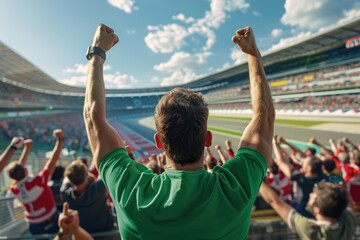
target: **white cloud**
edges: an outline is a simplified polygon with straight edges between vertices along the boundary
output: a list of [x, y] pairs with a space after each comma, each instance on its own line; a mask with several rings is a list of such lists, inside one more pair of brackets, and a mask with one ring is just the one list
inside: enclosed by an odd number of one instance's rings
[[[134, 84], [140, 82], [134, 76], [125, 74], [121, 74], [120, 72], [116, 72], [115, 74], [110, 74], [106, 73], [104, 74], [104, 78], [105, 84], [107, 88], [127, 88], [133, 86]], [[88, 66], [87, 64], [75, 64], [75, 68], [68, 68], [62, 71], [65, 73], [76, 74], [75, 76], [72, 76], [68, 78], [62, 79], [61, 78], [60, 82], [67, 85], [83, 87], [86, 85], [86, 77]], [[112, 66], [108, 65], [104, 65], [104, 72], [110, 70]]]
[[[239, 48], [240, 47], [233, 47], [231, 51], [231, 52], [230, 56], [232, 60], [233, 60], [235, 65], [237, 65], [243, 63], [247, 61], [247, 57], [246, 56]], [[226, 65], [227, 66], [222, 66], [225, 67], [230, 67]]]
[[184, 39], [188, 36], [187, 30], [183, 27], [179, 25], [175, 24], [168, 24], [170, 25], [158, 26], [148, 26], [148, 30], [155, 31], [148, 34], [145, 38], [145, 43], [153, 52], [158, 53], [169, 53], [180, 49], [185, 43]]
[[108, 0], [108, 3], [117, 8], [118, 8], [123, 11], [127, 13], [131, 13], [134, 9], [138, 9], [134, 6], [135, 0]]
[[276, 29], [273, 29], [271, 33], [273, 37], [277, 37], [282, 34], [283, 30], [278, 28], [274, 28]]
[[134, 30], [126, 30], [126, 34], [131, 35], [133, 35], [137, 32]]
[[259, 12], [254, 10], [253, 12], [252, 10], [252, 14], [256, 17], [260, 17], [263, 15]]
[[[67, 73], [83, 74], [87, 74], [88, 66], [88, 64], [75, 64], [75, 68], [68, 68], [62, 71], [62, 72]], [[111, 66], [110, 65], [106, 65], [103, 67], [104, 71], [110, 70], [111, 68]]]
[[292, 42], [299, 41], [297, 40], [303, 39], [311, 35], [313, 33], [309, 31], [307, 32], [302, 32], [295, 36], [287, 37], [289, 38], [284, 38], [280, 39], [280, 41], [276, 44], [272, 45], [268, 51], [274, 50], [282, 48]]
[[182, 13], [181, 13], [177, 15], [172, 17], [173, 20], [177, 20], [187, 23], [191, 23], [195, 21], [196, 20], [192, 17], [185, 18], [187, 17]]
[[183, 69], [189, 70], [193, 70], [198, 69], [202, 67], [207, 63], [207, 59], [211, 54], [212, 53], [208, 52], [192, 54], [185, 52], [175, 52], [167, 62], [164, 62], [154, 66], [154, 69], [158, 71], [165, 72], [171, 72]]
[[339, 20], [339, 23], [342, 23], [347, 21], [351, 19], [356, 19], [354, 18], [360, 17], [360, 3], [354, 6], [357, 6], [357, 9], [353, 9], [346, 11], [344, 11], [345, 18], [344, 16], [344, 18]]
[[150, 32], [145, 38], [145, 41], [148, 47], [155, 53], [170, 53], [181, 49], [185, 44], [185, 38], [189, 37], [189, 36], [198, 34], [206, 37], [207, 39], [202, 50], [209, 51], [216, 41], [216, 36], [213, 30], [220, 27], [221, 24], [225, 22], [228, 13], [236, 10], [240, 10], [244, 12], [250, 7], [250, 4], [245, 1], [247, 0], [211, 0], [210, 5], [210, 10], [205, 12], [204, 17], [195, 20], [193, 17], [187, 17], [182, 13], [172, 17], [174, 20], [178, 20], [187, 23], [191, 23], [188, 29], [176, 24], [171, 24], [159, 26], [149, 26], [147, 27]]
[[170, 76], [163, 78], [160, 85], [163, 86], [167, 86], [183, 84], [200, 78], [205, 75], [198, 75], [194, 72], [188, 69], [185, 69], [181, 70], [177, 70], [173, 72]]
[[304, 0], [300, 1], [296, 0], [286, 0], [284, 7], [285, 7], [285, 14], [282, 16], [281, 21], [283, 24], [298, 27], [302, 29], [307, 29], [316, 30], [325, 27], [334, 23], [338, 21], [344, 17], [344, 11], [351, 9], [355, 2], [354, 0], [339, 1], [329, 0]]

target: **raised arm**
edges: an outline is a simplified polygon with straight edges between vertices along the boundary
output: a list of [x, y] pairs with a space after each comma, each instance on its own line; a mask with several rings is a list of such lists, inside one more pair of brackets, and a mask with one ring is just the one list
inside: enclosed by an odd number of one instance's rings
[[285, 222], [289, 222], [287, 220], [289, 213], [293, 208], [282, 200], [267, 184], [263, 182], [260, 188], [259, 192], [262, 197], [278, 214]]
[[[98, 167], [102, 159], [106, 154], [119, 147], [124, 147], [123, 141], [117, 131], [110, 125], [106, 119], [106, 108], [105, 89], [103, 75], [103, 71], [104, 59], [100, 56], [96, 54], [89, 55], [87, 82], [86, 85], [85, 100], [83, 112], [85, 124], [90, 145], [96, 167]], [[92, 47], [96, 47], [97, 50], [106, 52], [112, 48], [119, 40], [112, 29], [102, 24], [98, 25], [98, 26], [93, 39]]]
[[226, 164], [225, 163], [227, 160], [224, 154], [223, 153], [223, 152], [220, 145], [215, 145], [215, 149], [216, 149], [220, 158], [220, 162], [221, 160], [222, 164]]
[[279, 140], [280, 144], [284, 144], [288, 146], [295, 154], [300, 154], [301, 157], [306, 157], [304, 153], [298, 148], [294, 145], [289, 142], [284, 138], [283, 137], [279, 137]]
[[55, 142], [54, 148], [52, 154], [50, 158], [47, 162], [44, 168], [45, 170], [46, 168], [49, 172], [51, 176], [52, 175], [55, 169], [57, 161], [59, 160], [64, 141], [64, 134], [62, 130], [58, 129], [57, 129], [53, 131], [53, 135], [56, 139], [56, 144]]
[[256, 44], [253, 32], [250, 26], [237, 31], [235, 36], [231, 39], [236, 43], [247, 56], [249, 69], [250, 89], [253, 113], [253, 117], [243, 133], [239, 146], [241, 148], [245, 147], [252, 148], [260, 152], [265, 158], [268, 164], [271, 160], [272, 153], [271, 148], [272, 148], [271, 144], [274, 127], [275, 113], [270, 90], [261, 59], [261, 56]]
[[320, 143], [315, 139], [317, 138], [312, 137], [314, 138], [310, 138], [309, 143], [311, 143], [319, 147], [322, 154], [324, 154], [326, 156], [331, 158], [333, 155], [333, 153]]
[[24, 140], [22, 137], [14, 137], [8, 146], [2, 154], [1, 153], [0, 160], [0, 174], [5, 167], [14, 154], [15, 151], [23, 146]]
[[72, 239], [75, 240], [93, 240], [92, 236], [82, 228], [81, 228], [79, 224], [80, 222], [78, 212], [70, 209], [68, 209], [68, 204], [66, 201], [63, 205], [63, 211], [60, 215], [58, 220], [59, 230], [59, 234], [53, 239], [56, 240], [67, 240], [69, 239], [69, 235], [72, 235]]
[[26, 139], [24, 142], [24, 146], [23, 150], [21, 154], [18, 162], [23, 166], [25, 166], [28, 159], [29, 154], [30, 150], [31, 149], [33, 145], [33, 141], [30, 139]]
[[291, 178], [291, 167], [289, 163], [285, 161], [285, 160], [282, 154], [281, 153], [281, 149], [278, 142], [276, 138], [274, 138], [273, 141], [273, 149], [275, 157], [274, 160], [286, 177]]
[[357, 146], [347, 138], [345, 136], [342, 140], [343, 143], [351, 147], [352, 149], [360, 151], [359, 147]]

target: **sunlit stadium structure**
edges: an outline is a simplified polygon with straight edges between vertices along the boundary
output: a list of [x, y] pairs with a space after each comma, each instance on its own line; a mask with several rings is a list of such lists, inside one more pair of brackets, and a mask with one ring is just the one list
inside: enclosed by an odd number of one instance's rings
[[[275, 102], [289, 102], [300, 101], [304, 98], [309, 97], [343, 95], [353, 95], [358, 97], [360, 90], [360, 50], [359, 46], [360, 30], [360, 19], [358, 18], [349, 22], [330, 28], [301, 40], [295, 41], [282, 48], [263, 54], [263, 61], [268, 79], [271, 85]], [[41, 70], [2, 43], [0, 43], [0, 88], [1, 92], [0, 103], [1, 111], [38, 110], [48, 107], [54, 110], [68, 108], [81, 108], [83, 102], [84, 88], [69, 86], [59, 83]], [[180, 86], [203, 92], [210, 104], [218, 104], [249, 102], [247, 62]], [[126, 89], [107, 89], [108, 109], [152, 109], [160, 97], [173, 87], [156, 87], [152, 88]]]
[[[306, 114], [310, 113], [324, 115], [335, 114], [354, 117], [359, 119], [360, 113], [360, 18], [356, 18], [310, 36], [304, 39], [292, 42], [281, 48], [263, 54], [263, 62], [272, 91], [277, 113], [290, 114]], [[25, 125], [33, 127], [32, 132], [21, 132], [33, 136], [40, 132], [38, 139], [46, 143], [50, 141], [41, 135], [56, 123], [62, 128], [66, 122], [69, 127], [68, 131], [75, 135], [78, 139], [85, 138], [84, 131], [80, 122], [85, 89], [61, 84], [15, 52], [0, 42], [0, 133], [1, 139], [8, 141], [13, 134], [11, 127]], [[237, 113], [245, 114], [250, 112], [249, 97], [249, 85], [247, 63], [243, 63], [228, 69], [179, 86], [189, 88], [203, 93], [210, 106], [211, 113], [234, 113], [234, 109], [239, 109]], [[108, 117], [116, 117], [117, 113], [138, 114], [151, 115], [157, 102], [162, 95], [175, 86], [132, 89], [107, 89], [107, 107], [111, 112]], [[0, 225], [22, 231], [24, 226], [21, 214], [7, 207], [10, 202], [0, 205]], [[275, 238], [297, 239], [292, 235], [290, 236], [281, 222], [277, 225], [269, 225], [265, 227], [252, 229], [248, 239], [254, 239], [262, 234], [267, 234], [268, 239]], [[86, 143], [73, 141], [73, 149], [78, 150], [85, 147]], [[273, 219], [275, 215], [271, 212], [264, 216], [254, 216], [253, 219]], [[0, 174], [0, 188], [4, 188], [4, 176]], [[40, 131], [36, 125], [39, 123], [43, 124]], [[142, 150], [147, 151], [143, 146]]]

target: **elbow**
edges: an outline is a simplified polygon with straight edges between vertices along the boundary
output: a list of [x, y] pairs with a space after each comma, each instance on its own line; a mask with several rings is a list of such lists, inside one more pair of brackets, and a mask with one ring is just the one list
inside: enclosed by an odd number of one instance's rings
[[101, 123], [105, 118], [104, 114], [101, 113], [95, 105], [95, 103], [85, 103], [84, 106], [83, 110], [83, 114], [84, 120], [86, 124], [90, 125], [98, 123]]

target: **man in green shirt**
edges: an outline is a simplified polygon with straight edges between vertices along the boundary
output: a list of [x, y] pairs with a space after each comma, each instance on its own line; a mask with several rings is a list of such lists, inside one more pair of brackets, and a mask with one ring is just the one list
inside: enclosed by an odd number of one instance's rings
[[166, 150], [167, 168], [164, 173], [157, 175], [142, 165], [135, 162], [127, 155], [123, 141], [118, 133], [106, 120], [105, 90], [103, 76], [103, 65], [107, 51], [111, 49], [119, 40], [112, 29], [102, 24], [97, 27], [92, 45], [88, 50], [89, 66], [84, 107], [84, 117], [94, 161], [109, 192], [116, 208], [120, 232], [123, 239], [245, 239], [249, 230], [251, 210], [267, 168], [267, 162], [271, 160], [271, 144], [275, 114], [270, 91], [261, 61], [261, 56], [257, 48], [252, 30], [248, 27], [237, 30], [232, 39], [248, 57], [253, 113], [253, 117], [242, 136], [236, 156], [228, 161], [223, 166], [214, 168], [213, 173], [208, 173], [203, 166], [204, 147], [211, 146], [212, 137], [211, 132], [207, 130], [208, 108], [202, 96], [187, 89], [176, 88], [165, 94], [156, 107], [155, 120], [157, 131], [154, 138], [158, 148]]

